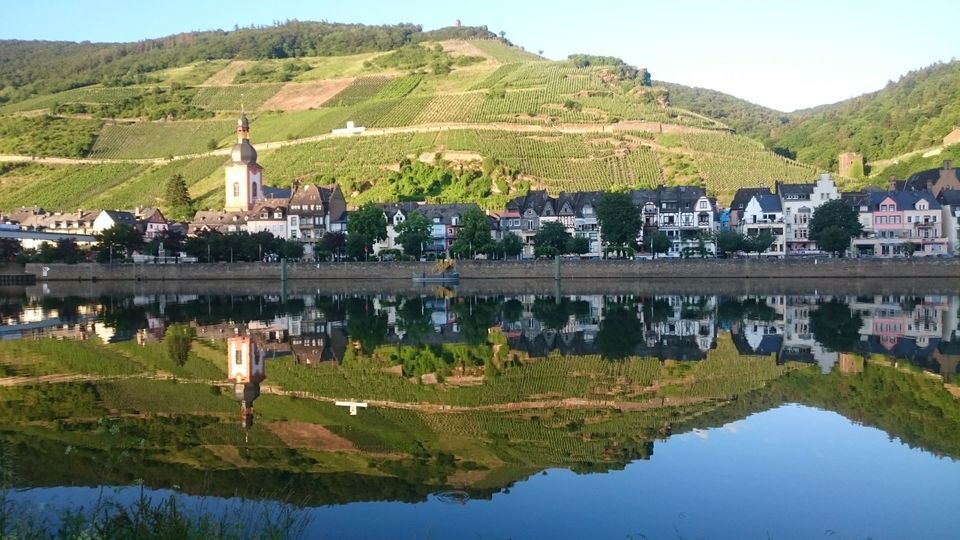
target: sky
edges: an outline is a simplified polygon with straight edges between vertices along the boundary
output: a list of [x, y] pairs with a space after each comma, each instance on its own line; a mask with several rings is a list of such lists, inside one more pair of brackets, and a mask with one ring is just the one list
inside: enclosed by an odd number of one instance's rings
[[36, 0], [4, 4], [4, 24], [0, 39], [34, 39], [80, 41], [134, 41], [194, 30], [231, 29], [236, 25], [269, 24], [290, 19], [375, 24], [416, 23], [428, 30], [452, 25], [457, 18], [465, 25], [484, 25], [530, 51], [541, 51], [549, 59], [561, 59], [574, 52], [616, 56], [650, 71], [654, 79], [719, 90], [774, 109], [789, 111], [838, 101], [877, 90], [911, 70], [960, 56], [956, 0], [915, 0], [908, 2], [821, 0], [792, 1], [627, 0], [531, 1], [509, 0], [462, 1], [410, 0], [274, 0], [255, 2], [212, 0], [133, 2], [129, 0]]

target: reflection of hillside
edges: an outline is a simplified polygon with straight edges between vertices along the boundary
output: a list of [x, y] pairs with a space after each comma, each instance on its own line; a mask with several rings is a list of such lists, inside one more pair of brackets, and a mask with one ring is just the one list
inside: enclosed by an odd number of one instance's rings
[[[939, 382], [919, 373], [869, 361], [865, 369], [836, 370], [824, 376], [818, 370], [791, 363], [778, 365], [776, 356], [740, 356], [735, 335], [723, 332], [701, 362], [630, 358], [611, 363], [596, 356], [560, 356], [555, 352], [507, 366], [478, 386], [422, 385], [381, 370], [377, 359], [348, 348], [343, 364], [306, 365], [289, 356], [265, 357], [271, 386], [307, 392], [314, 398], [296, 398], [265, 391], [256, 397], [257, 420], [246, 435], [236, 428], [236, 399], [233, 390], [197, 383], [131, 378], [45, 386], [23, 386], [0, 389], [0, 438], [12, 452], [20, 486], [127, 483], [140, 479], [153, 488], [177, 484], [186, 492], [221, 495], [240, 494], [320, 504], [364, 500], [422, 500], [428, 493], [450, 488], [466, 489], [481, 497], [540, 470], [556, 467], [591, 472], [621, 468], [632, 460], [652, 458], [656, 440], [688, 430], [722, 425], [787, 402], [800, 402], [835, 411], [939, 454], [960, 458], [956, 435], [960, 422], [956, 401]], [[319, 397], [363, 397], [362, 393], [409, 404], [403, 407], [374, 407], [353, 418]], [[294, 437], [283, 427], [294, 421], [318, 425], [345, 441], [346, 449], [327, 448], [303, 434]], [[560, 398], [597, 400], [594, 405], [565, 408], [536, 407], [541, 401]], [[105, 468], [106, 456], [123, 451], [129, 461]], [[235, 336], [235, 344], [256, 346], [251, 336]], [[502, 404], [498, 409], [484, 408], [488, 403]], [[481, 356], [484, 345], [470, 353]], [[200, 360], [192, 356], [185, 367]]]
[[[23, 378], [0, 388], [0, 442], [13, 449], [20, 485], [130, 483], [140, 478], [153, 487], [179, 486], [188, 492], [230, 495], [241, 482], [243, 494], [328, 503], [356, 500], [421, 500], [430, 492], [454, 487], [482, 497], [546, 468], [559, 467], [585, 472], [611, 470], [654, 455], [656, 440], [688, 430], [721, 425], [793, 401], [831, 410], [941, 455], [959, 458], [960, 407], [943, 385], [957, 373], [960, 356], [957, 297], [676, 296], [624, 296], [436, 298], [380, 295], [375, 297], [179, 298], [96, 299], [32, 305], [26, 300], [4, 307], [4, 315], [18, 322], [49, 322], [46, 336], [91, 335], [86, 313], [111, 332], [104, 339], [0, 341], [0, 369]], [[355, 418], [331, 403], [340, 399], [370, 401]], [[31, 386], [28, 376], [62, 376], [66, 382]], [[130, 461], [104, 469], [108, 457], [122, 454]], [[234, 372], [237, 348], [243, 346], [240, 380]], [[237, 427], [237, 406], [246, 430]]]

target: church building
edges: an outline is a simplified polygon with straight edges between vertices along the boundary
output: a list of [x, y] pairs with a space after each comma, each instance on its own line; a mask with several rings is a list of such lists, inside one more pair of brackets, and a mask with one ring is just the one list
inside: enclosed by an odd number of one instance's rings
[[237, 121], [237, 142], [231, 150], [231, 163], [226, 167], [225, 182], [225, 211], [230, 212], [245, 212], [253, 209], [257, 201], [263, 199], [262, 167], [257, 163], [257, 152], [249, 142], [249, 120], [243, 113]]

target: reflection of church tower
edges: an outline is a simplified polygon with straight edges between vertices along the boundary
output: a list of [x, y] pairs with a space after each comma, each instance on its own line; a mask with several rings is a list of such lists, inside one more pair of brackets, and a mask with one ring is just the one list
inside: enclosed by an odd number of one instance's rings
[[241, 423], [244, 428], [250, 428], [253, 423], [253, 403], [260, 394], [260, 382], [265, 379], [265, 372], [264, 355], [251, 336], [236, 336], [227, 339], [227, 368], [228, 378], [234, 383], [235, 395], [241, 406]]
[[231, 162], [226, 168], [225, 191], [225, 211], [249, 211], [257, 201], [263, 198], [262, 169], [257, 163], [257, 153], [249, 141], [249, 120], [242, 113], [237, 123], [237, 142], [231, 150]]

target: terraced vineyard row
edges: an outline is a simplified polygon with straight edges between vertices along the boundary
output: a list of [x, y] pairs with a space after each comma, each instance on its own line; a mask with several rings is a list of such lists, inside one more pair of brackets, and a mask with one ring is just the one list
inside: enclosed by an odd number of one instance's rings
[[[23, 171], [31, 177], [31, 182], [4, 182], [4, 188], [0, 193], [0, 208], [11, 209], [23, 206], [39, 206], [52, 210], [62, 210], [75, 211], [78, 205], [85, 205], [102, 192], [125, 183], [145, 169], [143, 165], [123, 163], [119, 164], [87, 165], [49, 167], [38, 165], [29, 165], [30, 169]], [[21, 171], [15, 168], [4, 177], [10, 178]]]
[[363, 102], [376, 96], [381, 90], [385, 90], [392, 78], [384, 76], [373, 76], [371, 77], [362, 77], [358, 78], [345, 88], [323, 104], [322, 107], [334, 107], [354, 105]]
[[373, 97], [377, 99], [397, 99], [405, 97], [413, 91], [420, 83], [423, 79], [423, 75], [413, 74], [393, 79], [379, 90]]
[[117, 103], [121, 101], [141, 94], [149, 88], [145, 87], [105, 87], [94, 86], [74, 89], [52, 94], [40, 96], [0, 107], [0, 114], [20, 112], [43, 109], [47, 110], [58, 104], [77, 103]]
[[192, 101], [195, 106], [215, 111], [240, 111], [242, 106], [245, 111], [254, 111], [280, 90], [282, 84], [251, 84], [249, 85], [239, 85], [199, 88]]
[[166, 182], [175, 174], [181, 174], [189, 187], [204, 178], [215, 173], [222, 173], [222, 167], [227, 159], [223, 156], [208, 156], [189, 160], [178, 160], [159, 166], [154, 166], [132, 178], [101, 193], [91, 199], [87, 199], [83, 204], [90, 207], [103, 208], [131, 208], [138, 205], [162, 205]]
[[286, 185], [293, 180], [326, 173], [339, 178], [353, 178], [363, 180], [376, 180], [387, 174], [386, 168], [395, 164], [409, 155], [433, 149], [436, 133], [414, 133], [372, 137], [333, 139], [300, 145], [285, 147], [264, 155], [260, 160], [271, 175], [271, 182], [281, 185]]
[[655, 186], [661, 179], [656, 153], [644, 147], [625, 148], [605, 139], [594, 139], [589, 136], [567, 135], [556, 137], [538, 137], [506, 132], [482, 132], [461, 130], [443, 134], [438, 143], [445, 144], [448, 150], [477, 151], [485, 156], [492, 156], [528, 175], [535, 177], [551, 191], [594, 191], [608, 189], [614, 186]]
[[168, 156], [196, 154], [207, 152], [209, 140], [215, 141], [219, 145], [234, 138], [235, 120], [217, 120], [211, 121], [147, 122], [129, 124], [105, 124], [89, 155], [93, 158], [128, 159], [147, 158], [160, 158]]
[[471, 40], [467, 42], [476, 47], [485, 54], [502, 63], [529, 62], [533, 62], [546, 61], [542, 57], [509, 46], [498, 40]]
[[709, 192], [720, 195], [732, 195], [736, 190], [744, 187], [773, 186], [775, 179], [787, 182], [808, 182], [816, 176], [817, 170], [812, 167], [805, 166], [766, 152], [759, 152], [743, 157], [704, 155], [694, 155], [699, 170], [704, 179]]
[[503, 64], [494, 71], [494, 72], [475, 84], [469, 89], [474, 90], [479, 90], [488, 89], [500, 84], [503, 80], [514, 72], [521, 68], [522, 64], [518, 63]]

